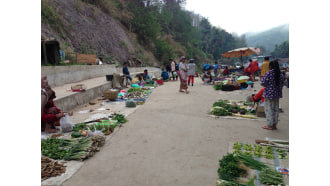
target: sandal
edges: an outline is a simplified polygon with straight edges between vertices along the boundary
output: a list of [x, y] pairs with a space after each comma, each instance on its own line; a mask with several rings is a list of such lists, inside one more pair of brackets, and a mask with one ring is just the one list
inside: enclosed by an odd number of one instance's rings
[[274, 127], [271, 127], [267, 125], [261, 127], [264, 129], [271, 130], [276, 130], [278, 128]]
[[185, 91], [179, 90], [179, 92], [183, 92]]

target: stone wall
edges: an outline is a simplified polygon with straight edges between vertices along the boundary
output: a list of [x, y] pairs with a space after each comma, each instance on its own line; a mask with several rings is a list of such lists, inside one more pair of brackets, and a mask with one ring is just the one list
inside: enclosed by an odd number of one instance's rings
[[[46, 75], [49, 83], [52, 86], [59, 86], [70, 83], [74, 83], [82, 81], [88, 79], [90, 79], [107, 75], [112, 75], [113, 73], [117, 73], [122, 74], [122, 67], [115, 67], [115, 65], [73, 65], [71, 66], [42, 66], [41, 71], [42, 75]], [[160, 77], [161, 73], [161, 69], [154, 67], [127, 67], [132, 75], [139, 73], [143, 73], [144, 69], [148, 69], [149, 74], [153, 74], [157, 77]]]

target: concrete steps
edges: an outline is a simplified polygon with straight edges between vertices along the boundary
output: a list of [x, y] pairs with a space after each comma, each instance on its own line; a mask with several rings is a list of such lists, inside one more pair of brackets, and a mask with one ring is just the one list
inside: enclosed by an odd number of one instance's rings
[[[103, 90], [111, 89], [112, 87], [112, 83], [111, 81], [107, 81], [105, 76], [101, 76], [103, 77], [97, 77], [80, 81], [72, 83], [67, 83], [63, 85], [52, 87], [52, 88], [56, 93], [56, 97], [54, 100], [55, 105], [63, 111], [70, 111], [74, 109], [76, 107], [81, 105], [88, 104], [90, 101], [102, 96], [103, 94]], [[83, 84], [87, 86], [87, 89], [83, 92], [72, 92], [70, 87], [78, 84]], [[153, 71], [149, 73], [153, 73], [156, 77], [160, 77], [160, 71]], [[131, 77], [133, 78], [137, 74], [144, 73], [142, 72], [133, 72], [135, 73], [131, 73]]]

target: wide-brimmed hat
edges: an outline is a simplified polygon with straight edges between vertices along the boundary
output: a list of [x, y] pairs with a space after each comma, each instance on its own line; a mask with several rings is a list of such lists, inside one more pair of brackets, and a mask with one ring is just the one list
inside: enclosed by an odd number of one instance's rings
[[186, 58], [187, 57], [183, 56], [182, 55], [181, 60], [186, 59]]

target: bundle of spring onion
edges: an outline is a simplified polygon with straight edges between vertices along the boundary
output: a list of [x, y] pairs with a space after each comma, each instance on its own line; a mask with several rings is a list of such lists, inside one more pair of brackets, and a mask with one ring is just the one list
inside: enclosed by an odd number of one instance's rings
[[253, 169], [260, 170], [267, 167], [265, 164], [259, 161], [253, 159], [253, 157], [248, 155], [242, 154], [238, 154], [239, 159], [247, 166], [252, 168]]
[[101, 149], [99, 147], [103, 146], [105, 142], [105, 138], [104, 136], [96, 135], [97, 136], [90, 137], [76, 138], [70, 139], [66, 139], [48, 138], [47, 140], [43, 140], [41, 145], [42, 149], [42, 155], [43, 155], [56, 160], [63, 159], [67, 161], [73, 160], [77, 160], [81, 161], [93, 156], [93, 155]]

